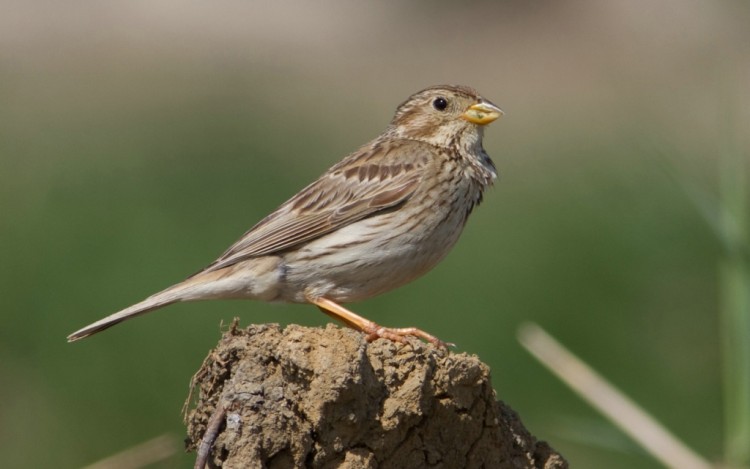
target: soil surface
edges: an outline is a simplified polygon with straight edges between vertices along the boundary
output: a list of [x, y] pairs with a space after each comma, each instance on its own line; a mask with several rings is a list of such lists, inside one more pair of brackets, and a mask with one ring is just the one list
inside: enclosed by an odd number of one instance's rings
[[544, 442], [538, 441], [524, 427], [516, 413], [496, 397], [490, 379], [489, 368], [475, 356], [451, 353], [417, 341], [401, 344], [383, 340], [367, 343], [361, 333], [331, 325], [323, 329], [297, 326], [255, 325], [240, 330], [235, 322], [206, 359], [193, 380], [198, 392], [196, 405], [187, 415], [189, 450], [198, 448], [213, 415], [216, 440], [204, 443], [210, 467], [241, 468], [460, 468], [568, 468], [567, 462]]

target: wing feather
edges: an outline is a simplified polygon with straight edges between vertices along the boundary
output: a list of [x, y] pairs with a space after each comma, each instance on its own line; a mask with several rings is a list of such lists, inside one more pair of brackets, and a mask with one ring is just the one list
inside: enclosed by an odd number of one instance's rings
[[[424, 158], [414, 158], [414, 153], [425, 155], [424, 149], [412, 142], [404, 142], [399, 145], [371, 145], [351, 155], [331, 169], [248, 231], [218, 259], [203, 271], [210, 271], [220, 269], [249, 258], [277, 253], [317, 238], [357, 221], [404, 202], [412, 196], [422, 180]], [[400, 159], [388, 156], [395, 150], [401, 155]], [[408, 163], [403, 163], [405, 150], [410, 153]]]

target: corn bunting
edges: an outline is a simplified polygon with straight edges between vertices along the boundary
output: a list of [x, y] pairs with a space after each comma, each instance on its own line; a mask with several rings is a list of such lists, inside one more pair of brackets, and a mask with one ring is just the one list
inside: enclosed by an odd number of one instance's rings
[[133, 305], [68, 335], [69, 342], [82, 339], [125, 320], [176, 302], [235, 298], [314, 304], [327, 314], [366, 334], [369, 341], [380, 337], [401, 342], [411, 335], [441, 346], [447, 345], [435, 337], [417, 328], [385, 328], [346, 309], [342, 304], [366, 299], [404, 285], [432, 269], [455, 244], [473, 208], [481, 202], [483, 192], [496, 178], [496, 169], [482, 146], [483, 127], [501, 116], [503, 111], [469, 87], [445, 85], [431, 87], [412, 95], [398, 107], [390, 124], [382, 134], [342, 160], [248, 231], [220, 257], [198, 273]]

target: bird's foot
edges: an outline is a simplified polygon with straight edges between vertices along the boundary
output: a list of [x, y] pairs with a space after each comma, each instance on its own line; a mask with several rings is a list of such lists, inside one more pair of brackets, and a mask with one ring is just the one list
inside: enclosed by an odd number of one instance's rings
[[379, 338], [385, 339], [401, 343], [407, 343], [407, 337], [415, 337], [426, 341], [437, 347], [445, 349], [456, 346], [452, 343], [444, 342], [436, 337], [426, 332], [414, 327], [400, 328], [390, 328], [384, 327], [372, 322], [362, 331], [366, 333], [366, 341], [371, 342]]
[[389, 328], [381, 326], [376, 323], [356, 314], [333, 301], [323, 298], [310, 298], [309, 301], [317, 306], [326, 314], [347, 324], [348, 326], [361, 331], [365, 333], [367, 342], [382, 338], [402, 343], [407, 343], [406, 337], [416, 337], [444, 349], [456, 346], [452, 343], [447, 343], [428, 333], [414, 327], [402, 328]]

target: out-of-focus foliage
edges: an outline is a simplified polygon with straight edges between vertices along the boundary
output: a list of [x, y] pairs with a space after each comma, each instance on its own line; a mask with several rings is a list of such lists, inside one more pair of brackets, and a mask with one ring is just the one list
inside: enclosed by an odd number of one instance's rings
[[[716, 267], [721, 247], [678, 181], [682, 179], [715, 193], [726, 101], [737, 105], [739, 122], [749, 123], [750, 12], [744, 2], [598, 1], [365, 4], [345, 2], [187, 2], [55, 3], [12, 0], [0, 5], [0, 403], [0, 443], [6, 467], [77, 467], [161, 434], [183, 432], [179, 413], [191, 375], [219, 335], [219, 323], [240, 315], [244, 324], [266, 322], [324, 324], [327, 318], [312, 307], [226, 301], [174, 306], [69, 346], [66, 334], [187, 276], [210, 261], [259, 219], [347, 153], [381, 132], [398, 103], [412, 92], [435, 83], [460, 83], [474, 86], [506, 111], [506, 117], [486, 129], [485, 147], [498, 165], [501, 179], [474, 214], [459, 245], [435, 271], [409, 286], [352, 308], [387, 325], [420, 326], [491, 364], [498, 395], [519, 412], [529, 429], [566, 455], [576, 468], [659, 467], [525, 354], [514, 339], [516, 327], [524, 320], [539, 322], [709, 459], [722, 457]], [[179, 456], [161, 467], [187, 467], [192, 456]]]

